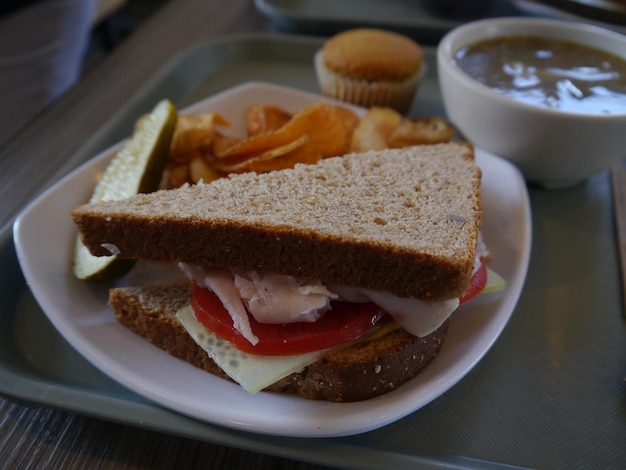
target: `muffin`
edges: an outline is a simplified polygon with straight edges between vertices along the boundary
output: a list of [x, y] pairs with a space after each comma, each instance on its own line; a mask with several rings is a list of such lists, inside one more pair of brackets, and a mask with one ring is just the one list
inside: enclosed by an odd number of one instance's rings
[[389, 106], [405, 114], [410, 108], [424, 70], [422, 47], [408, 37], [393, 32], [369, 28], [359, 28], [343, 32], [330, 38], [315, 55], [315, 67], [321, 91], [324, 95], [347, 102], [365, 107], [378, 106]]

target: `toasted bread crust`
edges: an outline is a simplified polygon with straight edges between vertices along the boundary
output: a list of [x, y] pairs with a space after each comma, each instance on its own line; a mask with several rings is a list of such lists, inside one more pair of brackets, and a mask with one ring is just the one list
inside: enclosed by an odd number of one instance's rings
[[380, 338], [364, 341], [325, 357], [308, 367], [302, 372], [293, 374], [272, 386], [272, 390], [294, 393], [306, 399], [340, 402], [351, 402], [364, 400], [382, 395], [396, 389], [414, 377], [438, 354], [447, 332], [448, 320], [438, 330], [423, 338], [415, 337], [402, 329], [398, 329]]
[[[310, 365], [300, 372], [292, 374], [268, 387], [267, 391], [296, 394], [306, 399], [339, 402], [348, 402], [364, 400], [390, 392], [409, 380], [422, 370], [438, 353], [447, 332], [447, 320], [438, 330], [423, 338], [416, 338], [400, 328], [382, 337], [361, 342], [331, 354]], [[177, 310], [189, 303], [191, 296], [190, 281], [182, 280], [174, 284], [116, 288], [111, 289], [109, 302], [119, 322], [129, 329], [172, 355], [221, 378], [231, 380], [194, 341], [175, 317]]]
[[219, 180], [209, 184], [138, 196], [126, 201], [115, 201], [78, 207], [71, 213], [86, 245], [94, 255], [109, 255], [112, 244], [121, 257], [184, 262], [191, 264], [273, 272], [303, 278], [390, 292], [401, 297], [413, 297], [427, 301], [445, 300], [461, 296], [469, 285], [474, 261], [476, 240], [481, 221], [480, 171], [473, 162], [473, 149], [465, 144], [451, 143], [365, 153], [326, 159], [315, 165], [301, 165], [293, 169], [258, 175], [249, 173]]

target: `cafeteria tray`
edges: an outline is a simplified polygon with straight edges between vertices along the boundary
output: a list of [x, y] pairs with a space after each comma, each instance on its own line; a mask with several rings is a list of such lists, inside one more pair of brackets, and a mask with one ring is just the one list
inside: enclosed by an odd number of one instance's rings
[[[449, 30], [472, 18], [518, 15], [522, 14], [509, 0], [486, 0], [467, 2], [459, 2], [455, 0], [280, 0], [255, 0], [256, 9], [268, 18], [272, 26], [278, 31], [325, 35], [330, 35], [349, 28], [366, 26], [390, 29], [410, 36], [427, 44], [434, 44]], [[433, 7], [440, 8], [443, 13], [438, 13]]]
[[[612, 25], [626, 26], [626, 3], [609, 0], [524, 0], [529, 4], [535, 3], [537, 7], [542, 6], [548, 7], [560, 11], [564, 15], [569, 14], [574, 15], [579, 19], [586, 19], [604, 23], [604, 26], [610, 27]], [[519, 5], [516, 1], [515, 5], [523, 11], [530, 6]]]
[[513, 3], [520, 11], [529, 16], [535, 16], [559, 19], [568, 21], [581, 22], [589, 24], [622, 33], [626, 33], [626, 4], [622, 5], [616, 2], [599, 0], [513, 0]]
[[[359, 469], [388, 468], [625, 468], [626, 444], [626, 330], [622, 309], [608, 174], [601, 174], [578, 186], [558, 192], [529, 188], [533, 214], [533, 248], [526, 284], [515, 312], [501, 336], [479, 364], [453, 388], [428, 405], [401, 420], [368, 433], [339, 438], [309, 439], [265, 436], [228, 429], [191, 419], [159, 407], [113, 382], [76, 353], [54, 329], [35, 302], [21, 274], [10, 234], [0, 239], [0, 393], [12, 399], [201, 440], [330, 466]], [[162, 68], [106, 127], [68, 160], [74, 167], [131, 132], [133, 120], [167, 96], [179, 107], [252, 79], [318, 92], [312, 65], [312, 56], [322, 43], [318, 38], [265, 34], [230, 36], [187, 50]], [[434, 49], [426, 48], [428, 72], [411, 113], [419, 115], [443, 114], [437, 79]]]

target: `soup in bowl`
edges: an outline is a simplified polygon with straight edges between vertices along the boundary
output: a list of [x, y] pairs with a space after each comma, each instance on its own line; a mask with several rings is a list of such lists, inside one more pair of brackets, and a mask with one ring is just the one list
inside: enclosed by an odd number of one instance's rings
[[439, 77], [445, 108], [450, 119], [465, 137], [479, 147], [508, 159], [519, 167], [528, 180], [550, 188], [570, 186], [613, 166], [626, 156], [626, 36], [597, 27], [569, 22], [531, 18], [501, 18], [472, 22], [452, 30], [440, 42], [437, 53]]

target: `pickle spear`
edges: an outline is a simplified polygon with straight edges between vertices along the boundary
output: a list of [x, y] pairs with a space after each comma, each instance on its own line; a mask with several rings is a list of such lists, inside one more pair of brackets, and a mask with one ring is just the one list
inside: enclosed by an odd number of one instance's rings
[[[158, 188], [168, 156], [177, 119], [177, 110], [169, 100], [160, 101], [150, 114], [141, 118], [130, 139], [111, 160], [95, 187], [89, 203], [110, 200], [121, 200], [136, 194], [151, 192]], [[111, 280], [123, 276], [134, 266], [135, 260], [121, 259], [114, 256], [99, 257], [93, 256], [78, 238], [75, 244], [73, 266], [74, 273], [79, 279], [98, 282]]]

